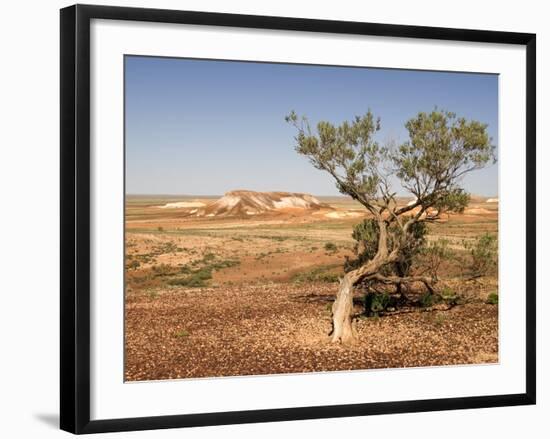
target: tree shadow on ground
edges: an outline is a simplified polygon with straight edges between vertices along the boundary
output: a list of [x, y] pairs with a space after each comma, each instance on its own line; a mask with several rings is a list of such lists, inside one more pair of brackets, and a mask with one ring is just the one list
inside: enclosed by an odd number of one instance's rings
[[[421, 291], [408, 290], [406, 295], [393, 293], [387, 294], [387, 292], [376, 292], [367, 296], [363, 293], [353, 296], [353, 303], [355, 311], [352, 316], [355, 318], [374, 315], [381, 317], [385, 315], [390, 315], [414, 312], [436, 310], [440, 311], [447, 310], [457, 305], [454, 300], [450, 301], [441, 300], [441, 296], [437, 294], [431, 294]], [[302, 303], [307, 303], [332, 304], [335, 299], [335, 295], [329, 294], [323, 294], [309, 293], [295, 296], [295, 301]], [[386, 293], [388, 300], [380, 309], [371, 309], [373, 297]], [[362, 310], [357, 312], [360, 308]]]

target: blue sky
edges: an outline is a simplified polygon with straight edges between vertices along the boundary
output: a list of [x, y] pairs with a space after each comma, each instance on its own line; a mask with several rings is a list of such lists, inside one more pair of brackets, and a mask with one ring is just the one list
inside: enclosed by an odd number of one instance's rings
[[[322, 119], [338, 123], [365, 113], [369, 108], [380, 118], [382, 127], [377, 138], [382, 142], [390, 140], [402, 142], [408, 139], [404, 123], [420, 111], [430, 111], [436, 106], [486, 123], [494, 144], [498, 141], [498, 79], [497, 75], [300, 65], [125, 56], [126, 190], [127, 194], [171, 194], [218, 195], [234, 189], [305, 192], [320, 195], [339, 194], [330, 176], [312, 167], [306, 158], [297, 154], [294, 149], [295, 129], [284, 121], [284, 117], [292, 110], [308, 117], [313, 124]], [[498, 165], [470, 174], [464, 181], [465, 188], [472, 193], [483, 195], [498, 195]]]

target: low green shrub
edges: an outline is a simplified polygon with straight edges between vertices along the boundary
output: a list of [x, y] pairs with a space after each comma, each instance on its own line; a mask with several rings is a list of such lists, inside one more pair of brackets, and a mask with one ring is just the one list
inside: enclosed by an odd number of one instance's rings
[[126, 269], [130, 269], [137, 270], [140, 266], [141, 265], [139, 261], [135, 259], [131, 259], [127, 261], [126, 265]]
[[438, 314], [434, 317], [433, 322], [436, 326], [443, 326], [446, 320], [447, 320], [445, 316], [442, 314]]
[[155, 299], [159, 297], [158, 291], [155, 289], [148, 289], [147, 288], [146, 293], [151, 299]]
[[486, 233], [472, 242], [464, 242], [464, 246], [468, 250], [470, 258], [468, 265], [472, 277], [479, 277], [487, 275], [496, 270], [498, 263], [498, 240], [496, 235]]
[[195, 288], [207, 286], [207, 282], [212, 279], [212, 274], [214, 271], [235, 266], [241, 263], [240, 261], [231, 259], [223, 260], [218, 260], [216, 255], [212, 253], [207, 253], [202, 259], [191, 262], [191, 267], [184, 265], [178, 268], [179, 274], [185, 274], [185, 276], [178, 276], [168, 280], [168, 284], [174, 286], [182, 286]]
[[175, 336], [178, 338], [182, 338], [189, 337], [190, 333], [185, 329], [179, 330], [181, 331], [176, 332]]
[[419, 251], [423, 258], [423, 264], [430, 275], [436, 281], [439, 277], [439, 272], [442, 265], [445, 260], [449, 260], [452, 258], [453, 254], [449, 246], [449, 240], [440, 238], [427, 244]]
[[339, 278], [342, 275], [333, 271], [334, 266], [328, 266], [322, 266], [306, 272], [301, 272], [296, 274], [292, 277], [292, 281], [296, 283], [319, 282], [327, 283], [331, 283], [338, 282]]
[[455, 291], [448, 287], [444, 287], [440, 295], [442, 301], [448, 304], [456, 304], [458, 299], [458, 295]]
[[207, 286], [206, 282], [212, 278], [212, 270], [208, 268], [201, 268], [184, 277], [180, 277], [171, 279], [168, 282], [169, 285], [177, 286], [196, 287], [202, 287]]
[[434, 304], [435, 300], [434, 294], [428, 291], [421, 296], [419, 302], [422, 307], [425, 308], [432, 306]]
[[387, 308], [391, 301], [389, 294], [385, 293], [369, 293], [364, 296], [364, 300], [365, 314], [372, 316], [377, 316]]
[[161, 265], [156, 265], [152, 267], [152, 271], [154, 272], [155, 276], [159, 277], [168, 276], [174, 274], [175, 269], [176, 268], [164, 263], [159, 264]]
[[324, 249], [328, 252], [333, 252], [337, 251], [338, 248], [337, 247], [333, 242], [326, 242], [324, 246]]
[[491, 292], [488, 296], [486, 302], [486, 303], [494, 305], [497, 305], [499, 301], [499, 297], [497, 292]]

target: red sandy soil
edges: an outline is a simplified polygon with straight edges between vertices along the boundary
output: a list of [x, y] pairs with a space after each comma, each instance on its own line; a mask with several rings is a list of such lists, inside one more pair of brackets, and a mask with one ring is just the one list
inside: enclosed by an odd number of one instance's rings
[[[126, 351], [125, 379], [129, 381], [385, 368], [491, 363], [498, 362], [498, 306], [484, 303], [489, 293], [498, 290], [497, 276], [471, 282], [464, 281], [460, 264], [447, 262], [441, 267], [446, 286], [463, 298], [465, 304], [448, 309], [417, 310], [376, 318], [358, 318], [356, 324], [359, 337], [355, 344], [344, 346], [329, 343], [330, 308], [338, 286], [334, 283], [296, 283], [296, 275], [320, 268], [324, 273], [342, 267], [353, 245], [351, 230], [365, 215], [365, 210], [339, 199], [329, 206], [303, 194], [271, 194], [267, 199], [240, 191], [231, 194], [239, 199], [227, 203], [205, 198], [203, 212], [211, 205], [213, 217], [198, 216], [183, 208], [159, 208], [163, 200], [129, 203], [126, 212], [126, 251], [128, 256], [140, 261], [138, 268], [127, 271], [125, 331]], [[463, 242], [486, 232], [498, 233], [498, 204], [489, 204], [480, 199], [474, 201], [462, 215], [451, 215], [431, 230], [428, 239], [447, 238], [454, 250], [463, 251]], [[214, 271], [207, 287], [193, 288], [169, 285], [166, 277], [154, 275], [154, 268], [177, 272], [184, 266], [192, 267], [209, 254], [215, 254], [216, 261], [238, 260], [238, 264]], [[327, 251], [324, 245], [330, 241], [338, 246], [337, 251]], [[289, 202], [306, 207], [288, 207]]]
[[490, 363], [498, 362], [498, 329], [497, 306], [476, 302], [456, 306], [446, 311], [415, 312], [357, 320], [358, 341], [348, 347], [329, 343], [330, 317], [329, 306], [333, 299], [337, 284], [307, 284], [269, 283], [264, 285], [234, 286], [215, 288], [171, 288], [154, 295], [138, 293], [126, 294], [126, 380], [160, 380], [165, 379], [309, 372], [318, 371]]

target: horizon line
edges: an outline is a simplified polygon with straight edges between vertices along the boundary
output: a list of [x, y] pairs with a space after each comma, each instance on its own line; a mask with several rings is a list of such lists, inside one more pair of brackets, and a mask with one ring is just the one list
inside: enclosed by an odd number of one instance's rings
[[[144, 196], [173, 197], [219, 197], [224, 196], [227, 192], [240, 191], [245, 191], [265, 193], [278, 192], [298, 193], [312, 195], [320, 197], [341, 197], [353, 199], [351, 196], [344, 194], [319, 194], [302, 192], [292, 191], [282, 191], [278, 190], [272, 191], [256, 191], [244, 189], [240, 189], [238, 190], [232, 190], [217, 194], [204, 194], [182, 193], [125, 193], [125, 197], [139, 196], [143, 197]], [[470, 196], [474, 196], [488, 198], [499, 198], [498, 194], [487, 195], [483, 194], [469, 193]], [[396, 194], [396, 197], [407, 198], [414, 198], [414, 195], [410, 194]]]

